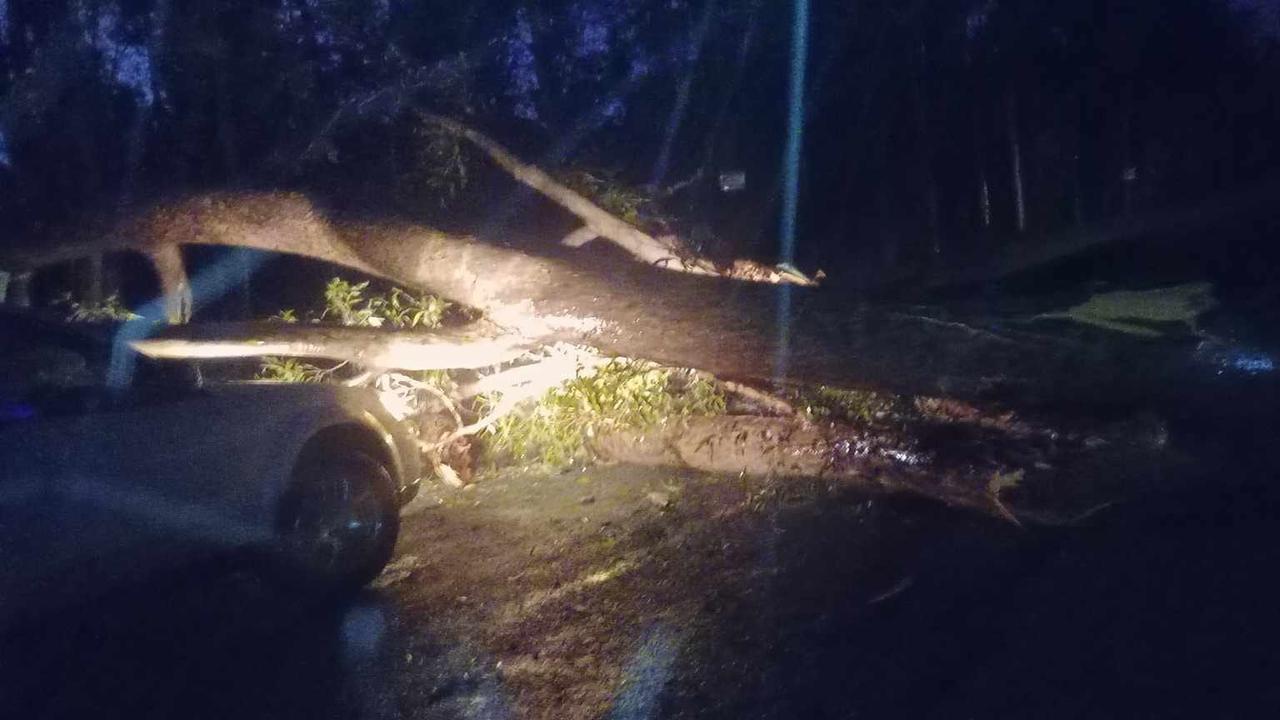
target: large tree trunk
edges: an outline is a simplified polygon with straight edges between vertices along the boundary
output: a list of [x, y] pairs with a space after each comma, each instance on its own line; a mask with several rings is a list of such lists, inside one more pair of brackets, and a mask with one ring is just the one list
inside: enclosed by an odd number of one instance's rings
[[[85, 225], [79, 233], [61, 231], [56, 244], [41, 239], [0, 253], [0, 266], [17, 269], [115, 248], [135, 248], [150, 252], [183, 244], [241, 246], [313, 257], [386, 278], [484, 311], [495, 325], [534, 340], [568, 340], [612, 353], [705, 370], [724, 378], [857, 386], [903, 393], [957, 398], [1018, 409], [1147, 407], [1215, 409], [1231, 403], [1222, 396], [1224, 381], [1191, 343], [1158, 342], [1075, 332], [1048, 334], [1010, 318], [929, 317], [916, 310], [858, 304], [831, 291], [757, 284], [666, 271], [581, 250], [547, 248], [546, 254], [534, 254], [408, 224], [332, 221], [303, 196], [276, 194], [224, 194], [202, 196], [152, 207], [116, 221]], [[1239, 384], [1251, 404], [1261, 407], [1277, 396], [1270, 373]]]
[[261, 323], [204, 323], [160, 329], [152, 336], [134, 341], [132, 345], [147, 356], [158, 359], [217, 359], [277, 356], [342, 360], [367, 369], [420, 371], [428, 370], [480, 369], [511, 361], [535, 347], [526, 339], [482, 322], [471, 326], [428, 332], [322, 325], [265, 322]]

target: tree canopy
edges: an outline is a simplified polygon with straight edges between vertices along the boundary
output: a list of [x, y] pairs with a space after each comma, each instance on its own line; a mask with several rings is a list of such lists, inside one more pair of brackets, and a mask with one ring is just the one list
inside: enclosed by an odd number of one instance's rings
[[[11, 233], [81, 211], [187, 188], [284, 186], [446, 223], [438, 184], [424, 183], [421, 167], [442, 150], [402, 109], [410, 102], [474, 123], [542, 166], [577, 165], [604, 169], [634, 185], [669, 185], [702, 170], [705, 181], [680, 202], [739, 253], [769, 255], [774, 245], [790, 45], [787, 3], [680, 0], [639, 3], [604, 0], [429, 2], [422, 0], [101, 0], [8, 0], [0, 6], [0, 214]], [[1264, 179], [1280, 155], [1280, 69], [1273, 27], [1259, 19], [1259, 5], [1215, 0], [1109, 2], [961, 0], [851, 3], [815, 2], [801, 218], [801, 261], [878, 273], [936, 265], [1063, 230], [1233, 191]], [[476, 227], [491, 218], [493, 192], [482, 175], [458, 201], [464, 222]], [[747, 171], [747, 193], [710, 204], [707, 178], [725, 168]]]

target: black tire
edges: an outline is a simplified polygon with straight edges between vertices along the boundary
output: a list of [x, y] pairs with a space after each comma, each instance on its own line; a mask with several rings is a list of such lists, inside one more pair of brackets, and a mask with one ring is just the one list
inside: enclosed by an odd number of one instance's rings
[[327, 594], [343, 593], [357, 590], [378, 576], [392, 557], [399, 530], [399, 510], [392, 477], [384, 465], [366, 454], [352, 450], [327, 450], [303, 459], [295, 470], [278, 509], [276, 529], [276, 556], [285, 581], [308, 591]]

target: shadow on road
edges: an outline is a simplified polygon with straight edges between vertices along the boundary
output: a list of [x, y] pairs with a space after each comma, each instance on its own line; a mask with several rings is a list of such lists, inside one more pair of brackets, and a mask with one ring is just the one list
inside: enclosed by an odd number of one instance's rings
[[697, 655], [682, 658], [664, 704], [665, 717], [865, 718], [952, 717], [1018, 718], [1271, 716], [1280, 705], [1280, 689], [1273, 683], [1280, 653], [1280, 587], [1274, 578], [1280, 551], [1275, 522], [1280, 515], [1280, 496], [1270, 483], [1225, 484], [1220, 490], [1203, 488], [1109, 511], [1087, 527], [1023, 531], [916, 503], [837, 503], [780, 510], [775, 521], [778, 540], [761, 584], [728, 601]]
[[423, 698], [416, 717], [454, 717], [448, 702], [483, 688], [458, 686], [449, 676], [466, 674], [448, 666], [455, 661], [419, 627], [412, 632], [412, 651], [393, 600], [372, 590], [345, 604], [306, 602], [279, 592], [247, 573], [221, 562], [188, 568], [115, 590], [98, 599], [24, 622], [0, 634], [0, 693], [9, 716], [28, 718], [118, 717], [123, 718], [399, 718], [397, 676], [414, 650], [419, 653], [418, 668], [428, 689], [437, 684], [446, 690]]

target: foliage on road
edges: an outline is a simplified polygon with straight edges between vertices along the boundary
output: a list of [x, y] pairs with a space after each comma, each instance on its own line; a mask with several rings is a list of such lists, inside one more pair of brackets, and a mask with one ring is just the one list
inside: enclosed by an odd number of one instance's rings
[[601, 366], [581, 369], [574, 379], [549, 391], [524, 412], [508, 415], [490, 429], [488, 448], [491, 459], [509, 459], [526, 462], [537, 461], [553, 467], [566, 465], [589, 458], [591, 439], [601, 433], [622, 430], [643, 430], [678, 422], [687, 417], [724, 413], [725, 397], [714, 383], [705, 378], [640, 361], [623, 359], [611, 361]]

